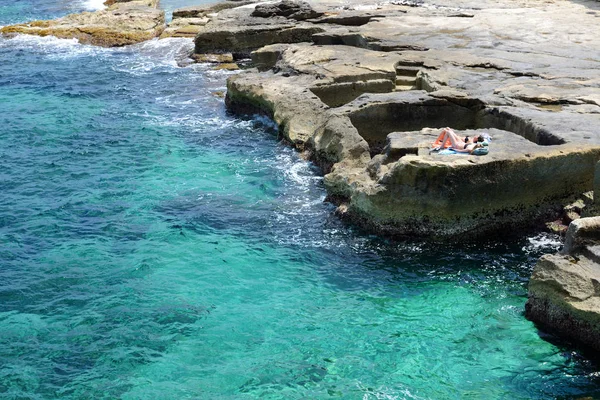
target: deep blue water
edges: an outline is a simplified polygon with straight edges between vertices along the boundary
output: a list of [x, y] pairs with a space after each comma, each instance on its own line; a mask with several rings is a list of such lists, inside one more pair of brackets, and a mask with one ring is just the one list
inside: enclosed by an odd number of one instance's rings
[[[100, 49], [65, 40], [22, 36], [12, 39], [0, 38], [0, 386], [0, 399], [86, 398], [165, 399], [405, 399], [534, 399], [600, 396], [597, 366], [559, 341], [546, 341], [523, 315], [527, 281], [537, 257], [558, 247], [556, 237], [539, 235], [503, 242], [448, 247], [421, 241], [393, 242], [365, 234], [340, 222], [327, 202], [319, 171], [278, 140], [272, 128], [264, 121], [239, 119], [226, 113], [220, 93], [225, 90], [226, 73], [213, 71], [209, 65], [179, 66], [192, 44], [184, 40], [155, 41], [120, 49]], [[71, 0], [4, 0], [0, 6], [0, 25], [79, 12], [90, 4]], [[185, 5], [185, 1], [162, 1], [166, 10]]]

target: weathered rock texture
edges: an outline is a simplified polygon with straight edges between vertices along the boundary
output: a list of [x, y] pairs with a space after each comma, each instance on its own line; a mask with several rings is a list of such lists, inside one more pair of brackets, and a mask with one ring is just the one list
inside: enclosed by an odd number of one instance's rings
[[560, 336], [580, 343], [600, 353], [600, 217], [578, 219], [569, 225], [564, 250], [559, 254], [543, 256], [536, 265], [529, 284], [529, 297], [526, 306], [526, 316], [544, 329]]
[[0, 33], [7, 35], [16, 34], [29, 34], [43, 36], [55, 36], [59, 38], [76, 38], [82, 43], [108, 47], [122, 46], [137, 43], [148, 40], [160, 35], [165, 26], [164, 12], [156, 9], [158, 0], [135, 0], [133, 1], [118, 1], [107, 3], [111, 5], [107, 9], [94, 12], [85, 12], [78, 14], [71, 14], [55, 20], [33, 21], [29, 23], [7, 26], [0, 29]]
[[[256, 70], [228, 78], [227, 106], [235, 112], [262, 112], [277, 121], [284, 136], [324, 168], [328, 197], [339, 204], [339, 214], [381, 233], [449, 236], [514, 230], [556, 217], [568, 200], [593, 188], [595, 166], [600, 157], [600, 99], [598, 95], [600, 60], [590, 55], [600, 51], [596, 35], [579, 27], [597, 25], [600, 3], [592, 1], [558, 2], [504, 0], [498, 2], [438, 1], [425, 7], [352, 2], [343, 10], [318, 0], [310, 4], [324, 16], [297, 22], [279, 16], [265, 19], [253, 17], [251, 5], [219, 13], [196, 38], [196, 52], [246, 52], [264, 45], [251, 54]], [[493, 137], [488, 155], [479, 157], [467, 155], [441, 156], [428, 150], [442, 127], [451, 126], [462, 136], [486, 132]], [[293, 41], [280, 32], [299, 28], [307, 35], [316, 26], [322, 31]]]

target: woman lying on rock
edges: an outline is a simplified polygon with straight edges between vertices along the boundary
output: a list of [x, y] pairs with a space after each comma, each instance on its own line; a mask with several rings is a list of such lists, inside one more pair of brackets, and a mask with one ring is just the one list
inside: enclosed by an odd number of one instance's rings
[[433, 145], [434, 146], [433, 151], [438, 151], [442, 149], [450, 147], [452, 149], [457, 152], [479, 155], [487, 154], [487, 149], [483, 147], [484, 139], [483, 135], [474, 136], [472, 140], [468, 136], [463, 138], [459, 137], [451, 128], [444, 128]]

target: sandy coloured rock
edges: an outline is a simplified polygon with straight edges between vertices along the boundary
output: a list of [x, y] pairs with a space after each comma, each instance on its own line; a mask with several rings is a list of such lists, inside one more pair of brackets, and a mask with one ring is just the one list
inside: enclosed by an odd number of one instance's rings
[[541, 258], [536, 265], [529, 283], [528, 301], [526, 305], [526, 316], [544, 329], [570, 340], [575, 341], [597, 352], [600, 352], [600, 217], [593, 217], [579, 219], [571, 223], [568, 230], [565, 247], [559, 254], [546, 255]]
[[68, 39], [73, 38], [78, 39], [80, 43], [109, 47], [124, 46], [148, 40], [158, 36], [163, 30], [165, 26], [164, 11], [156, 9], [157, 0], [136, 0], [127, 2], [115, 2], [106, 9], [93, 12], [85, 12], [77, 14], [72, 14], [54, 20], [34, 21], [28, 23], [6, 26], [0, 29], [0, 33], [5, 35], [24, 34], [43, 36], [52, 36]]
[[[479, 3], [477, 8], [465, 0], [451, 5], [441, 1], [422, 7], [351, 3], [344, 11], [324, 2], [310, 3], [325, 16], [295, 24], [306, 28], [311, 22], [323, 29], [312, 36], [312, 43], [269, 45], [252, 52], [252, 59], [259, 72], [250, 71], [228, 79], [228, 108], [240, 112], [262, 112], [274, 118], [285, 137], [323, 166], [329, 198], [340, 205], [339, 213], [377, 232], [397, 235], [415, 234], [427, 236], [479, 235], [488, 232], [510, 232], [556, 217], [572, 197], [593, 189], [595, 165], [600, 157], [600, 108], [595, 101], [600, 62], [588, 55], [599, 51], [593, 34], [577, 30], [578, 23], [595, 23], [596, 14], [586, 10], [599, 8], [597, 2], [557, 3], [532, 2], [525, 5], [512, 1]], [[484, 131], [493, 137], [488, 156], [464, 155], [444, 156], [428, 151], [441, 127], [451, 126], [461, 135], [475, 135]], [[213, 19], [212, 32], [233, 32], [236, 18], [245, 27], [252, 9], [241, 8], [219, 20]], [[335, 144], [320, 141], [331, 121], [335, 121]], [[357, 25], [335, 23], [335, 14], [352, 13]], [[235, 34], [238, 43], [254, 36], [253, 32], [237, 30]], [[237, 47], [222, 40], [211, 48], [223, 51]], [[206, 37], [203, 33], [196, 38], [197, 52], [200, 39]], [[272, 24], [288, 23], [274, 17]]]

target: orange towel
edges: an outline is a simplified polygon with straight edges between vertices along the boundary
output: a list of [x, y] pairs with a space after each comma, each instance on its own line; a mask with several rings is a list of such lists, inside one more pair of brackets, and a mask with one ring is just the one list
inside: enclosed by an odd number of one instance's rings
[[450, 138], [446, 139], [446, 142], [442, 145], [441, 141], [443, 136], [444, 136], [444, 131], [442, 131], [436, 140], [432, 145], [433, 148], [439, 147], [444, 148], [450, 148], [451, 146], [451, 142]]

